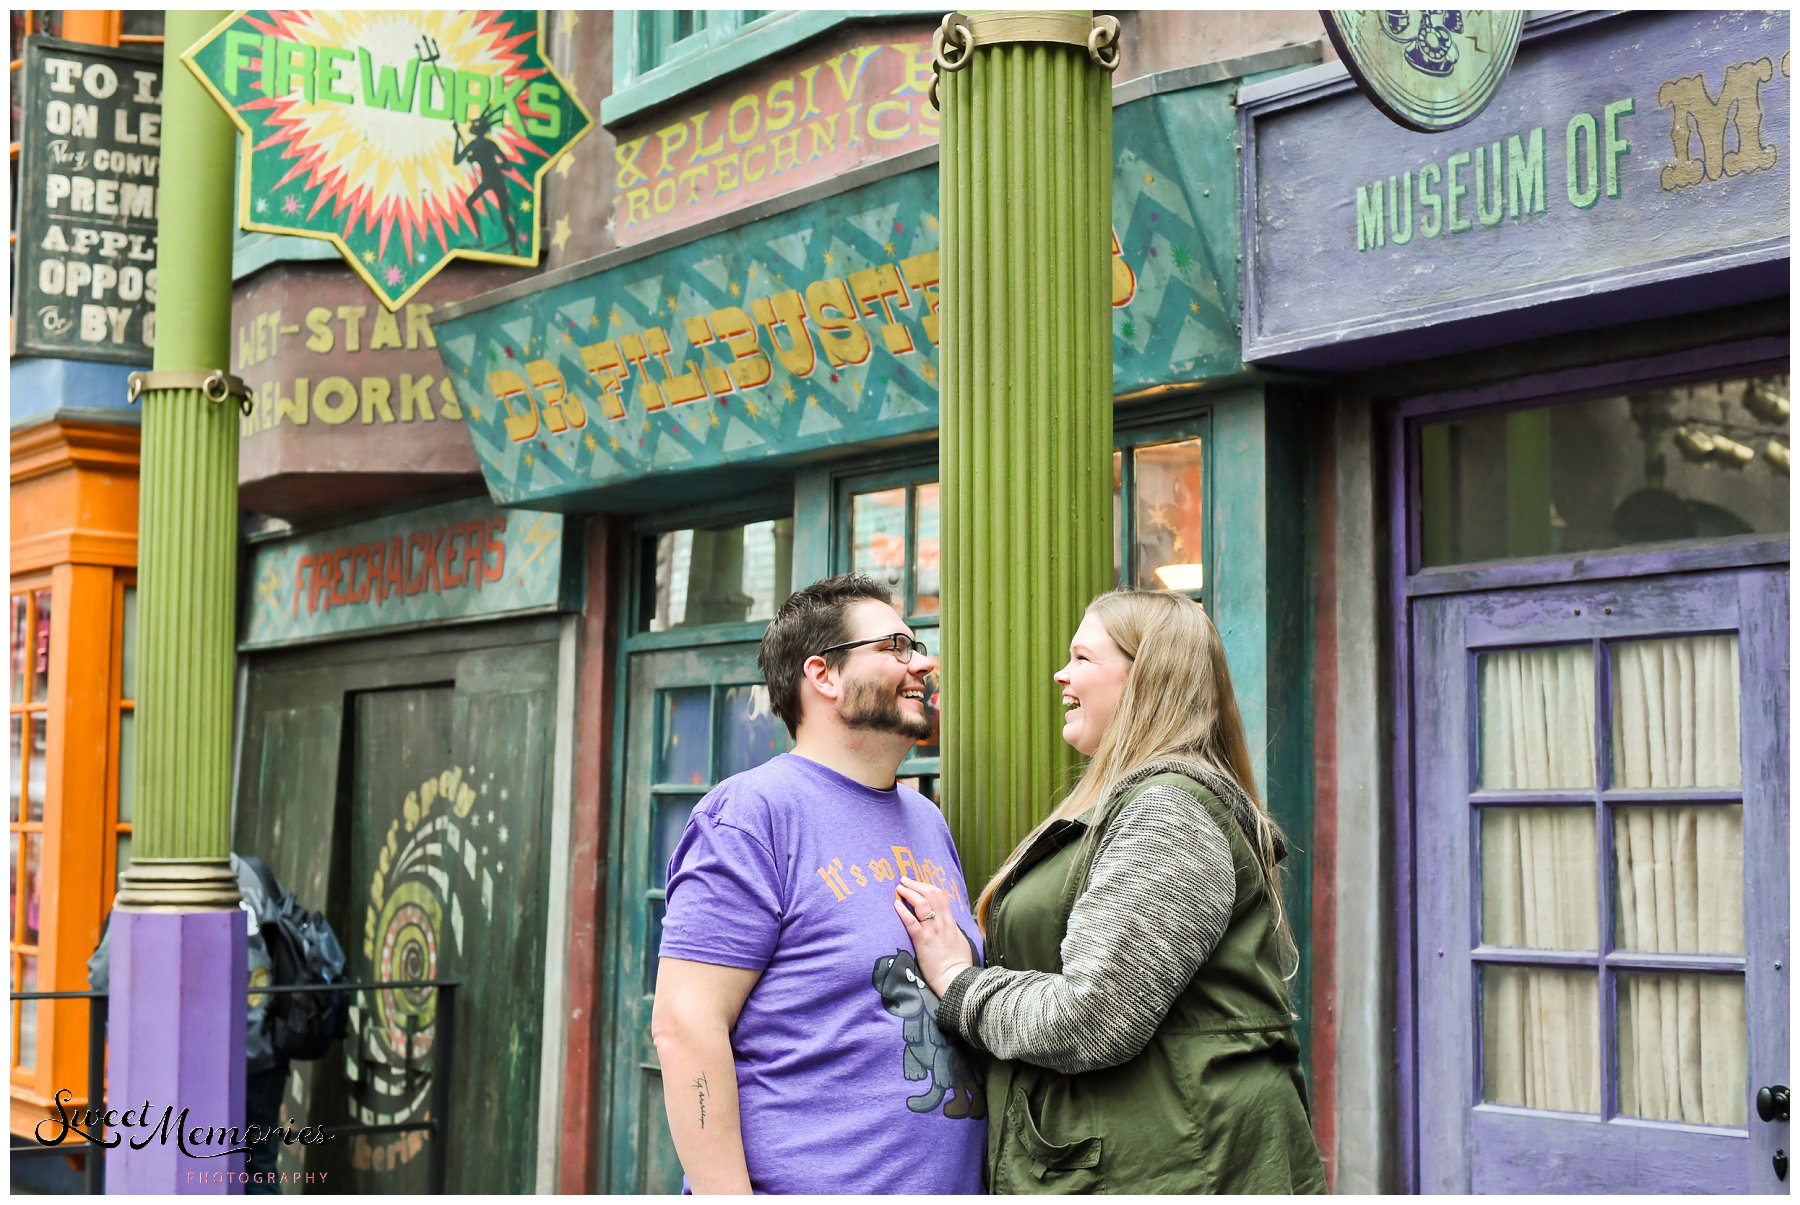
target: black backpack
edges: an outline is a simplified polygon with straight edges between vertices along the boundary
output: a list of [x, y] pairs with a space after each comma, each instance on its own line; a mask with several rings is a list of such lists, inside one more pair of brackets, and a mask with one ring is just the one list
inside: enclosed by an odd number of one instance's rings
[[[272, 982], [277, 985], [327, 985], [345, 982], [346, 956], [323, 914], [303, 908], [291, 893], [278, 889], [271, 895], [275, 914], [263, 922], [260, 931], [272, 961]], [[312, 1060], [322, 1055], [347, 1032], [349, 993], [335, 992], [269, 992], [269, 1032], [272, 1048], [279, 1057], [292, 1060]]]

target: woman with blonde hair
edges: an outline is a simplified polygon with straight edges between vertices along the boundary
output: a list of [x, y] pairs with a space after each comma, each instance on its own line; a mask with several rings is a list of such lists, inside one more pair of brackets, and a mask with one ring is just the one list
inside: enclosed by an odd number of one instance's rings
[[1062, 738], [1090, 760], [1072, 791], [1015, 849], [977, 900], [976, 915], [985, 935], [987, 967], [977, 967], [943, 890], [908, 878], [899, 883], [896, 902], [929, 987], [939, 996], [939, 1028], [989, 1056], [988, 1189], [994, 1192], [1324, 1193], [1323, 1171], [1312, 1136], [1287, 984], [1298, 960], [1281, 893], [1282, 835], [1260, 799], [1221, 641], [1202, 607], [1182, 593], [1123, 591], [1095, 598], [1071, 642], [1069, 663], [1055, 675], [1066, 707]]

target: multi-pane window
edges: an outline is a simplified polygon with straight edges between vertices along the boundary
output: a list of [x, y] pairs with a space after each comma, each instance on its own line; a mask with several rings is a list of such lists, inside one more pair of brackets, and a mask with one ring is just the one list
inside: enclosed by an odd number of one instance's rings
[[776, 10], [627, 10], [619, 12], [615, 36], [629, 32], [629, 45], [632, 51], [627, 77], [619, 83], [623, 87], [658, 69], [729, 41], [741, 32], [774, 15]]
[[1627, 394], [1432, 421], [1419, 425], [1420, 506], [1416, 542], [1421, 567], [1565, 554], [1683, 540], [1789, 531], [1790, 381], [1785, 372], [1640, 389]]
[[1206, 509], [1204, 503], [1204, 445], [1199, 434], [1184, 438], [1128, 443], [1114, 453], [1114, 581], [1124, 588], [1180, 590], [1205, 600], [1204, 554]]
[[786, 516], [745, 522], [735, 521], [714, 526], [686, 528], [646, 537], [641, 559], [644, 579], [641, 585], [638, 630], [660, 633], [679, 628], [770, 620], [792, 589], [793, 519]]
[[[9, 949], [13, 984], [18, 991], [29, 992], [38, 988], [44, 854], [49, 703], [49, 670], [54, 613], [51, 587], [45, 585], [11, 593], [11, 697], [9, 722], [11, 737], [10, 845], [11, 865], [11, 920]], [[37, 1068], [37, 1001], [16, 1002], [13, 1009], [13, 1067], [28, 1071]]]
[[1745, 1006], [1744, 787], [1740, 759], [1740, 653], [1737, 633], [1700, 634], [1490, 651], [1476, 657], [1480, 761], [1471, 803], [1479, 839], [1478, 947], [1483, 1101], [1522, 1108], [1740, 1128], [1746, 1123], [1748, 1045]]
[[919, 482], [860, 492], [850, 497], [851, 568], [889, 586], [903, 602], [901, 611], [909, 617], [935, 616], [940, 608], [939, 565], [939, 488], [936, 482]]

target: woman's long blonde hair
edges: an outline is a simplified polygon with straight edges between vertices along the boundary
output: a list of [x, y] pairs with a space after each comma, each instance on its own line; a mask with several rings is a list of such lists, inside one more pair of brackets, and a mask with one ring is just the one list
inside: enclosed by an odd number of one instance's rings
[[1281, 831], [1261, 800], [1221, 640], [1205, 609], [1185, 594], [1166, 591], [1115, 591], [1100, 595], [1087, 608], [1130, 662], [1118, 706], [1095, 751], [1070, 793], [1014, 850], [976, 900], [976, 915], [985, 934], [994, 893], [1035, 837], [1053, 822], [1073, 818], [1111, 797], [1134, 771], [1161, 760], [1190, 763], [1236, 782], [1249, 806], [1246, 810], [1226, 801], [1256, 856], [1276, 920], [1285, 978], [1297, 969], [1297, 949], [1286, 913], [1277, 853]]

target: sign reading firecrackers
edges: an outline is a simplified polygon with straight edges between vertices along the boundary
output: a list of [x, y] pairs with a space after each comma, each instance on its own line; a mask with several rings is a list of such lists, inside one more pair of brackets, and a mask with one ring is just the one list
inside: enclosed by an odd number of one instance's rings
[[543, 56], [540, 11], [389, 11], [239, 10], [182, 57], [242, 132], [239, 223], [244, 229], [330, 240], [389, 310], [398, 309], [453, 257], [532, 267], [540, 254], [539, 194], [542, 175], [593, 123], [573, 93]]
[[161, 131], [161, 69], [151, 52], [136, 47], [110, 48], [28, 37], [15, 83], [23, 83], [23, 110], [15, 110], [15, 137], [19, 137], [14, 339], [19, 353], [141, 364], [150, 362], [154, 340], [158, 191]]
[[[406, 796], [378, 854], [362, 934], [362, 953], [378, 981], [402, 983], [436, 979], [447, 968], [464, 968], [464, 928], [487, 923], [491, 916], [495, 877], [502, 869], [508, 827], [478, 806], [486, 789], [472, 784], [473, 771], [454, 766], [428, 778]], [[436, 1033], [438, 992], [431, 988], [389, 988], [361, 998], [352, 1008], [350, 1023], [357, 1040], [345, 1045], [345, 1075], [363, 1085], [351, 1107], [359, 1124], [406, 1124], [427, 1113], [434, 1077], [420, 1072], [431, 1067]], [[348, 1158], [356, 1170], [386, 1172], [407, 1164], [424, 1150], [425, 1134], [416, 1131], [392, 1136], [353, 1136]]]

